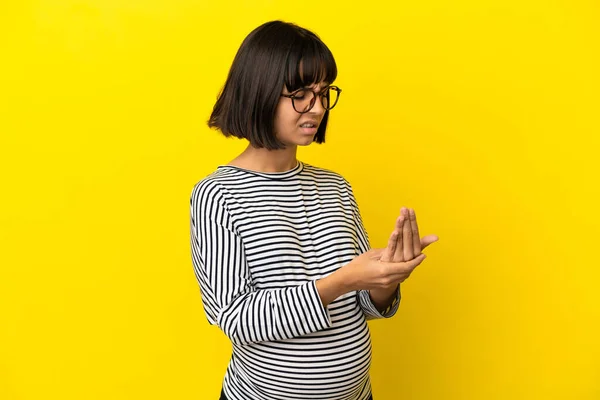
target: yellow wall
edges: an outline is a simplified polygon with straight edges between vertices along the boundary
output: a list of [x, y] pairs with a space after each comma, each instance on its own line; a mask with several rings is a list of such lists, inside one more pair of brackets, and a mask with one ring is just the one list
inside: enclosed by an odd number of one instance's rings
[[367, 3], [355, 9], [342, 0], [319, 2], [257, 1], [239, 2], [164, 0], [4, 0], [0, 5], [0, 167], [2, 172], [0, 210], [0, 399], [216, 399], [231, 348], [225, 336], [205, 320], [189, 254], [189, 194], [194, 183], [242, 150], [245, 142], [224, 139], [204, 126], [236, 50], [246, 34], [261, 23], [278, 17], [314, 29], [330, 47], [337, 59], [343, 96], [332, 116], [327, 144], [299, 150], [301, 160], [339, 171], [352, 182], [374, 247], [383, 247], [402, 204], [417, 209], [422, 234], [437, 233], [442, 240], [427, 250], [428, 259], [404, 285], [401, 310], [393, 320], [371, 322], [374, 346], [373, 383], [376, 400], [421, 399], [600, 399], [600, 312], [598, 244], [599, 212], [600, 9], [595, 1], [426, 1]]

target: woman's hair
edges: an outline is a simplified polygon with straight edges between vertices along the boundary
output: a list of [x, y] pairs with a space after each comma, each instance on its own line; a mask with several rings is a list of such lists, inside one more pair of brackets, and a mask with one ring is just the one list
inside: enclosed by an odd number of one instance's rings
[[[253, 147], [272, 149], [284, 148], [283, 143], [276, 139], [274, 129], [275, 115], [284, 84], [289, 92], [321, 82], [333, 83], [337, 75], [337, 67], [332, 53], [316, 34], [295, 24], [278, 21], [270, 21], [256, 28], [245, 38], [234, 59], [225, 84], [218, 98], [208, 122], [209, 127], [219, 129], [224, 135], [247, 139]], [[324, 143], [329, 112], [327, 109], [313, 141], [319, 143]]]

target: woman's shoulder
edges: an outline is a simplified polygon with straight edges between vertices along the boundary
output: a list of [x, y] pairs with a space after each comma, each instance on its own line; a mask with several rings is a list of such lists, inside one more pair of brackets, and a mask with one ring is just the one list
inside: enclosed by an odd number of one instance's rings
[[224, 184], [234, 179], [228, 171], [219, 169], [217, 169], [204, 177], [195, 183], [192, 188], [191, 194], [192, 202], [201, 200], [207, 197], [214, 199], [222, 197], [222, 189]]
[[349, 181], [339, 172], [330, 168], [326, 168], [305, 163], [305, 173], [309, 176], [315, 177], [313, 179], [320, 180], [326, 182], [330, 182], [339, 184], [345, 186], [350, 187]]

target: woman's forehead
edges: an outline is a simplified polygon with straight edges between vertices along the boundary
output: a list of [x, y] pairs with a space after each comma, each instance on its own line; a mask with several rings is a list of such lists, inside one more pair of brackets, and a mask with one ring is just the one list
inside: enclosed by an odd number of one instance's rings
[[[328, 78], [332, 77], [330, 69], [332, 68], [328, 64], [314, 58], [310, 58], [308, 59], [302, 58], [298, 64], [295, 77], [289, 76], [287, 82], [293, 86], [297, 87], [324, 88], [332, 83], [327, 81]], [[303, 82], [312, 82], [311, 84], [306, 84]], [[305, 66], [309, 68], [305, 70]], [[318, 82], [314, 81], [321, 80]]]

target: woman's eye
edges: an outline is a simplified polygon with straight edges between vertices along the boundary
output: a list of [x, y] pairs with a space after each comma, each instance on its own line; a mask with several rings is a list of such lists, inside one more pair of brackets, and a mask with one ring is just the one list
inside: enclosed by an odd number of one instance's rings
[[294, 96], [294, 98], [299, 99], [303, 99], [305, 95], [305, 93], [303, 92], [297, 92]]

